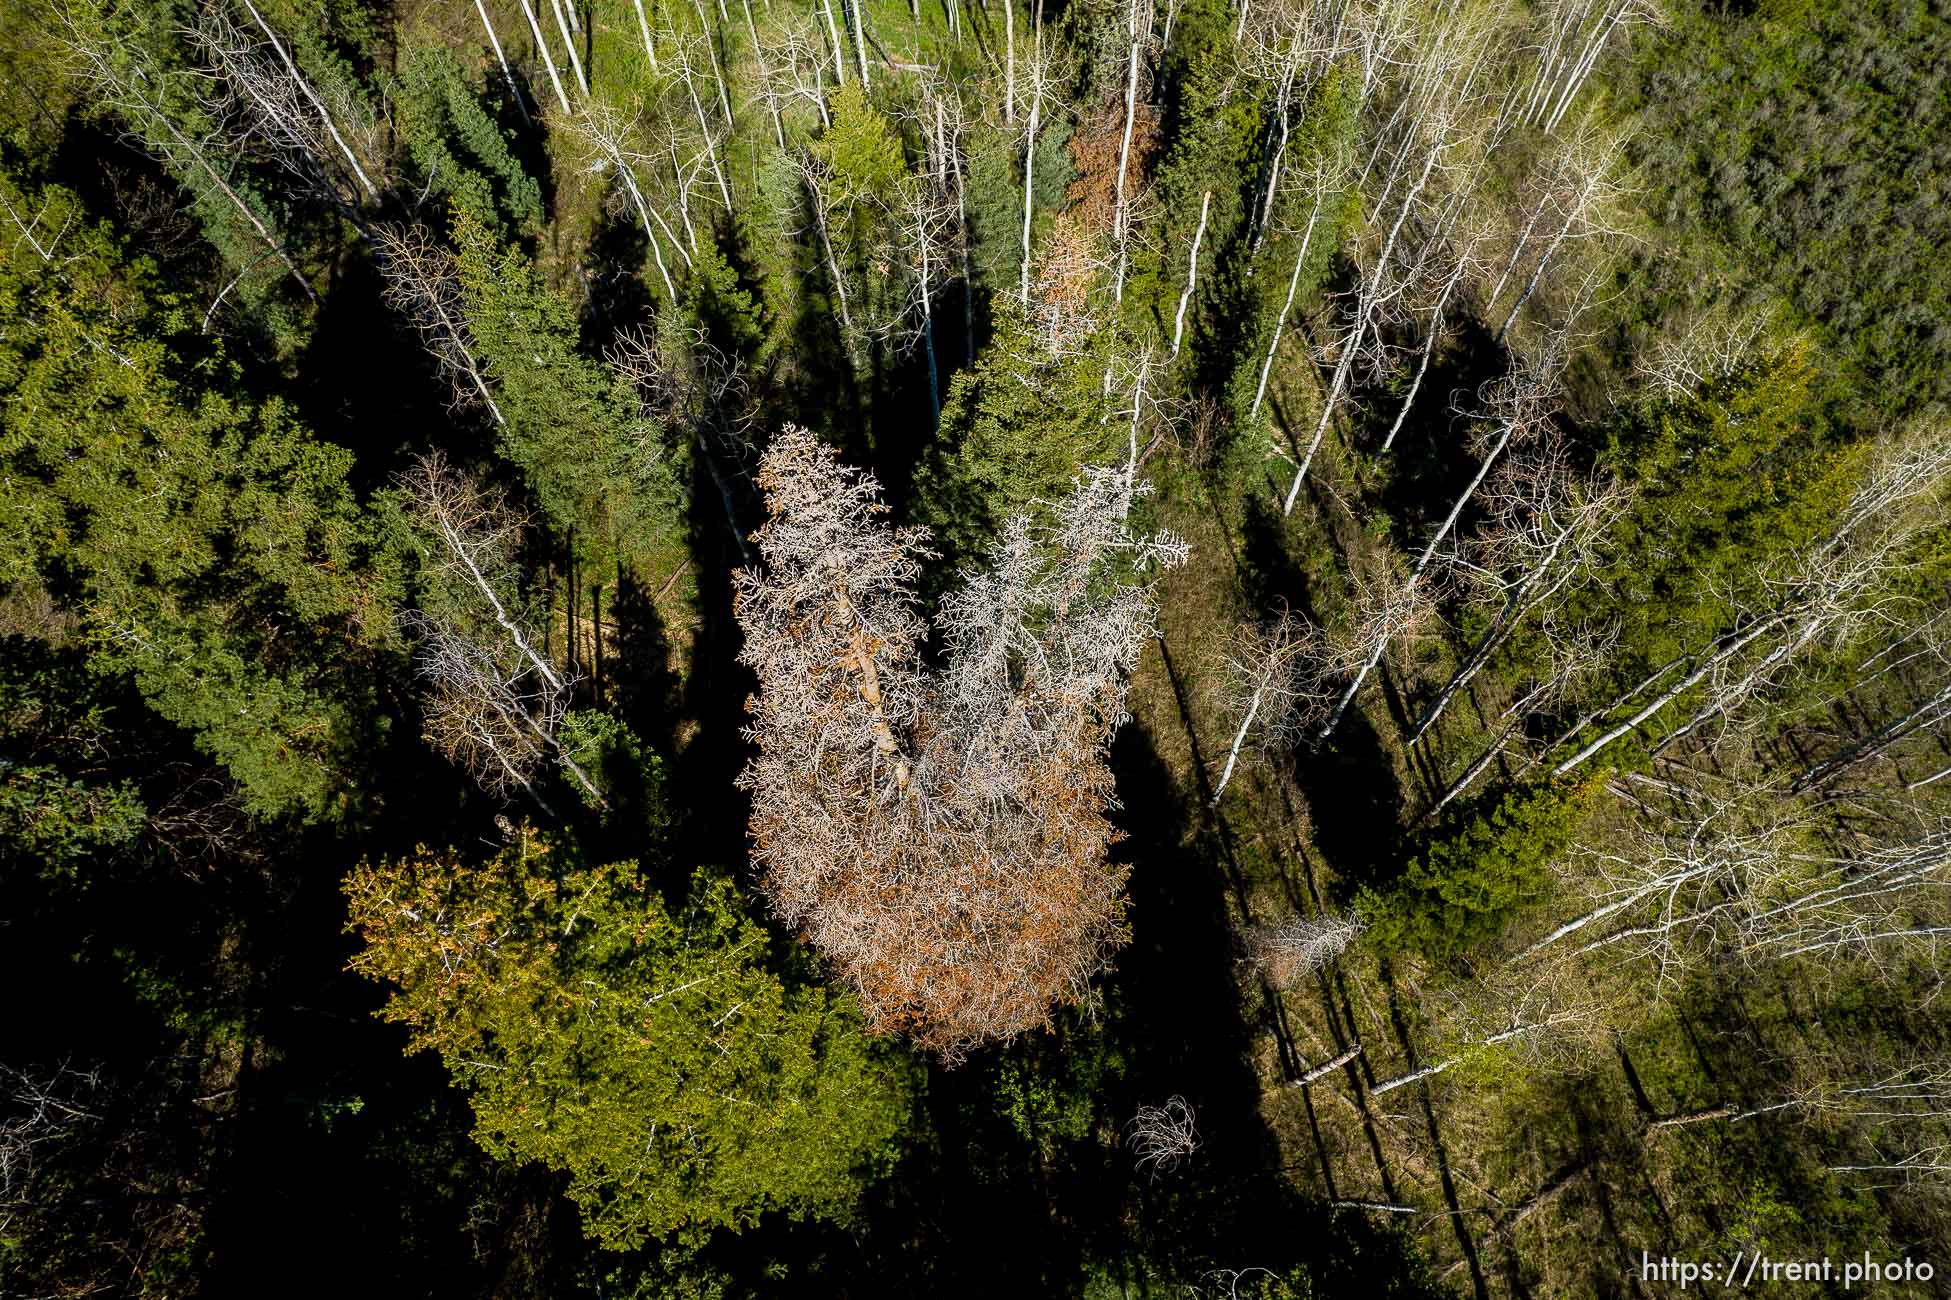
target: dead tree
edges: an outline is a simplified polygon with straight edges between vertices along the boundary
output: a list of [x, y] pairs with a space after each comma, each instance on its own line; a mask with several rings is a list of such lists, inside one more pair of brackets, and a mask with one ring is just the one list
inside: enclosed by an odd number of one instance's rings
[[1210, 215], [1211, 191], [1207, 190], [1202, 195], [1200, 217], [1188, 255], [1187, 279], [1175, 311], [1171, 352], [1175, 357], [1179, 352], [1183, 336], [1185, 318], [1189, 304], [1196, 291], [1200, 251]]
[[1151, 8], [1149, 4], [1141, 6], [1138, 0], [1130, 0], [1127, 17], [1128, 35], [1128, 55], [1121, 138], [1115, 183], [1112, 237], [1117, 249], [1113, 286], [1114, 301], [1121, 302], [1129, 257], [1130, 209], [1127, 196], [1140, 75], [1140, 54], [1148, 36]]
[[667, 295], [667, 302], [677, 302], [677, 295], [658, 235], [660, 229], [688, 269], [690, 257], [665, 220], [647, 200], [638, 177], [637, 166], [649, 160], [628, 146], [632, 125], [611, 107], [593, 101], [569, 123], [571, 131], [586, 145], [591, 157], [590, 170], [598, 174], [607, 173], [614, 176], [637, 213]]
[[688, 429], [720, 496], [732, 540], [746, 566], [757, 566], [758, 560], [741, 525], [728, 463], [744, 478], [757, 425], [751, 394], [736, 357], [729, 357], [709, 342], [702, 330], [668, 328], [661, 338], [642, 331], [624, 331], [607, 354], [612, 367], [630, 381], [642, 401], [644, 414], [658, 425]]
[[1172, 1172], [1197, 1151], [1200, 1143], [1195, 1124], [1195, 1112], [1183, 1096], [1174, 1095], [1162, 1105], [1141, 1105], [1126, 1126], [1126, 1141], [1133, 1154], [1136, 1168], [1155, 1179], [1162, 1173]]
[[537, 650], [532, 632], [522, 618], [518, 602], [516, 560], [522, 524], [501, 499], [453, 469], [436, 453], [419, 457], [399, 481], [409, 517], [426, 537], [425, 562], [440, 584], [432, 608], [408, 611], [401, 622], [417, 639], [416, 668], [428, 687], [424, 733], [431, 744], [467, 769], [483, 788], [502, 797], [523, 790], [548, 812], [535, 789], [536, 776], [552, 757], [595, 804], [604, 802], [597, 785], [560, 742], [558, 731], [574, 681]]
[[904, 178], [895, 217], [896, 244], [902, 260], [901, 302], [885, 326], [883, 334], [899, 342], [918, 340], [923, 346], [926, 361], [931, 417], [931, 433], [941, 425], [941, 386], [936, 347], [934, 299], [947, 277], [949, 262], [961, 234], [955, 197], [940, 184], [942, 178], [925, 173]]
[[1634, 711], [1608, 726], [1553, 768], [1554, 775], [1568, 774], [1690, 693], [1698, 693], [1699, 706], [1689, 719], [1669, 733], [1663, 745], [1730, 716], [1738, 706], [1779, 682], [1801, 653], [1818, 644], [1846, 645], [1867, 627], [1903, 618], [1905, 600], [1892, 588], [1915, 544], [1942, 516], [1944, 484], [1951, 479], [1951, 444], [1933, 436], [1915, 436], [1887, 445], [1826, 536], [1758, 575], [1758, 595], [1711, 644], [1667, 663], [1576, 722], [1552, 748], [1567, 744], [1588, 726], [1630, 707]]
[[1445, 1018], [1453, 1022], [1441, 1036], [1441, 1055], [1430, 1063], [1373, 1084], [1368, 1093], [1375, 1098], [1411, 1084], [1421, 1082], [1500, 1051], [1522, 1050], [1531, 1056], [1534, 1069], [1581, 1058], [1603, 1023], [1603, 1017], [1593, 998], [1576, 990], [1567, 992], [1533, 983], [1517, 989], [1493, 988], [1469, 990], [1465, 997], [1485, 1001], [1485, 1006], [1466, 1002]]
[[549, 51], [549, 47], [530, 0], [520, 0], [521, 8], [529, 26], [536, 50], [543, 62], [562, 111], [565, 116], [571, 115], [574, 111], [565, 91], [555, 63]]
[[483, 366], [476, 357], [453, 254], [432, 239], [423, 226], [376, 225], [371, 231], [377, 264], [385, 284], [384, 297], [388, 305], [403, 315], [413, 326], [441, 374], [448, 380], [456, 406], [479, 400], [498, 425], [506, 425]]
[[1344, 953], [1366, 929], [1365, 922], [1354, 912], [1295, 915], [1276, 925], [1253, 928], [1246, 937], [1247, 949], [1253, 960], [1275, 989], [1290, 990], [1307, 976], [1326, 969]]
[[1635, 359], [1635, 370], [1653, 394], [1671, 401], [1696, 392], [1717, 380], [1724, 379], [1755, 360], [1765, 338], [1778, 324], [1766, 310], [1730, 308], [1718, 302], [1703, 311], [1687, 315], [1679, 329], [1662, 332], [1644, 356]]
[[277, 55], [293, 85], [317, 113], [320, 124], [336, 145], [370, 200], [377, 202], [380, 196], [378, 191], [362, 167], [359, 158], [334, 121], [333, 113], [319, 93], [301, 72], [277, 35], [250, 0], [240, 0]]
[[1285, 610], [1268, 624], [1248, 623], [1236, 631], [1230, 647], [1222, 690], [1222, 713], [1240, 720], [1210, 800], [1216, 806], [1232, 777], [1241, 754], [1255, 734], [1276, 742], [1294, 742], [1311, 729], [1327, 706], [1328, 696], [1323, 680], [1323, 666], [1328, 658], [1317, 629], [1292, 611]]
[[571, 19], [566, 15], [563, 0], [550, 0], [552, 11], [565, 48], [569, 57], [573, 75], [584, 100], [589, 101], [590, 91], [588, 81], [583, 69], [575, 35], [571, 29]]
[[1046, 93], [1046, 69], [1039, 36], [1028, 64], [1027, 72], [1030, 104], [1024, 137], [1023, 194], [1021, 232], [1019, 297], [1026, 307], [1030, 300], [1031, 237], [1034, 191], [1036, 145]]
[[100, 1122], [100, 1095], [104, 1086], [99, 1065], [83, 1070], [65, 1062], [50, 1069], [22, 1069], [0, 1064], [0, 1234], [6, 1234], [18, 1215], [32, 1210], [35, 1173], [45, 1149], [58, 1144], [80, 1126]]
[[1630, 492], [1615, 480], [1576, 480], [1568, 464], [1562, 440], [1550, 432], [1525, 454], [1509, 460], [1487, 482], [1485, 490], [1488, 524], [1470, 542], [1457, 563], [1500, 603], [1488, 627], [1418, 719], [1408, 743], [1415, 744], [1528, 617], [1545, 606], [1595, 561], [1605, 530], [1627, 506]]
[[1366, 173], [1384, 156], [1389, 159], [1375, 209], [1382, 219], [1377, 253], [1360, 266], [1336, 346], [1338, 354], [1316, 424], [1283, 503], [1283, 513], [1291, 513], [1304, 478], [1360, 362], [1380, 363], [1379, 341], [1383, 327], [1399, 313], [1399, 302], [1407, 282], [1398, 260], [1398, 244], [1414, 216], [1428, 207], [1439, 174], [1462, 165], [1474, 148], [1481, 152], [1484, 128], [1482, 72], [1499, 50], [1497, 27], [1482, 14], [1456, 10], [1422, 46], [1395, 96], [1396, 108], [1378, 133]]
[[1554, 418], [1563, 363], [1562, 344], [1555, 341], [1548, 352], [1538, 360], [1521, 363], [1515, 373], [1491, 385], [1485, 407], [1492, 426], [1482, 439], [1477, 473], [1459, 496], [1414, 563], [1400, 589], [1385, 603], [1364, 633], [1368, 651], [1317, 736], [1324, 741], [1331, 734], [1396, 635], [1415, 625], [1411, 614], [1426, 597], [1422, 589], [1434, 559], [1483, 482], [1505, 451], [1517, 440], [1529, 442], [1543, 435]]
[[307, 298], [316, 298], [314, 291], [291, 258], [269, 216], [254, 206], [231, 182], [219, 163], [234, 152], [233, 143], [186, 125], [176, 104], [175, 85], [195, 74], [172, 74], [137, 44], [102, 29], [84, 27], [70, 8], [57, 5], [54, 11], [62, 24], [56, 38], [64, 45], [81, 80], [90, 87], [98, 103], [107, 108], [188, 183], [193, 192], [208, 187], [242, 218], [252, 235], [284, 267], [292, 281]]
[[[1539, 255], [1524, 286], [1495, 334], [1501, 341], [1540, 286], [1543, 276], [1568, 239], [1588, 239], [1615, 236], [1621, 231], [1616, 213], [1629, 187], [1621, 175], [1624, 168], [1623, 146], [1618, 138], [1588, 130], [1568, 142], [1559, 156], [1547, 196], [1560, 218], [1553, 235]], [[1521, 238], [1513, 253], [1513, 264], [1525, 245]]]
[[1282, 306], [1276, 316], [1261, 367], [1253, 401], [1249, 411], [1249, 419], [1256, 417], [1264, 399], [1274, 362], [1320, 222], [1329, 198], [1343, 182], [1352, 161], [1345, 148], [1318, 159], [1303, 175], [1303, 187], [1308, 211]]
[[[1129, 671], [1152, 628], [1151, 573], [1184, 555], [1174, 539], [1134, 537], [1122, 522], [1134, 487], [1126, 470], [1089, 471], [1047, 525], [1020, 515], [1008, 525], [987, 569], [946, 600], [938, 623], [946, 648], [943, 668], [930, 672], [919, 658], [925, 628], [914, 610], [916, 582], [928, 554], [923, 533], [883, 526], [877, 485], [799, 429], [784, 430], [760, 465], [770, 518], [755, 536], [767, 570], [740, 572], [736, 610], [760, 688], [749, 703], [759, 754], [741, 778], [754, 797], [751, 832], [762, 885], [781, 917], [800, 929], [857, 993], [873, 1029], [902, 1032], [954, 1059], [976, 1043], [1045, 1023], [1052, 1003], [1082, 1001], [1101, 957], [1122, 940], [1116, 909], [1123, 873], [1106, 861], [1112, 785], [1103, 750], [1122, 715]], [[1137, 580], [1103, 581], [1112, 557]]]
[[1595, 7], [1591, 0], [1558, 0], [1542, 10], [1548, 33], [1539, 48], [1537, 68], [1526, 106], [1526, 119], [1542, 126], [1548, 133], [1557, 129], [1616, 32], [1623, 26], [1658, 19], [1658, 12], [1651, 0], [1605, 0]]
[[643, 0], [632, 0], [642, 40], [651, 71], [655, 73], [658, 69], [658, 60], [655, 46], [644, 6]]
[[[716, 135], [706, 114], [696, 88], [696, 79], [688, 43], [682, 41], [675, 47], [679, 74], [698, 124], [706, 155], [711, 167], [727, 213], [736, 211], [717, 145]], [[709, 48], [709, 32], [705, 36], [707, 57], [716, 71], [715, 56]], [[728, 108], [725, 114], [729, 122], [730, 116]]]
[[[476, 10], [507, 84], [512, 98], [525, 123], [532, 123], [524, 98], [514, 77], [496, 30], [493, 25], [485, 6], [484, 0], [475, 0]], [[641, 0], [639, 0], [639, 14], [641, 18]]]
[[1265, 154], [1260, 170], [1267, 179], [1258, 189], [1258, 204], [1250, 216], [1250, 255], [1257, 257], [1272, 226], [1274, 205], [1283, 188], [1284, 168], [1299, 91], [1305, 92], [1346, 50], [1344, 7], [1276, 6], [1264, 22], [1255, 23], [1245, 31], [1240, 56], [1243, 69], [1258, 80], [1275, 86], [1267, 124]]
[[210, 71], [203, 79], [202, 101], [213, 118], [233, 124], [234, 143], [247, 149], [262, 148], [285, 169], [300, 192], [336, 208], [358, 225], [360, 208], [368, 201], [377, 202], [380, 195], [336, 119], [343, 119], [365, 153], [383, 158], [378, 126], [341, 87], [334, 87], [331, 105], [299, 70], [273, 32], [258, 19], [263, 39], [233, 21], [222, 7], [206, 9], [188, 33], [189, 42], [208, 60]]

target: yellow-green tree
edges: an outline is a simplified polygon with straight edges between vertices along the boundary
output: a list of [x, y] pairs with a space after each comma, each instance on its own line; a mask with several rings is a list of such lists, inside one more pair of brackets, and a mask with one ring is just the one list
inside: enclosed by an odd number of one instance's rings
[[353, 968], [396, 987], [381, 1015], [410, 1027], [409, 1050], [436, 1049], [473, 1104], [477, 1141], [499, 1158], [536, 1161], [567, 1172], [588, 1233], [612, 1248], [631, 1248], [653, 1238], [750, 1224], [768, 1210], [799, 1217], [843, 1217], [864, 1183], [889, 1164], [908, 1109], [901, 1068], [867, 1041], [851, 997], [780, 977], [765, 930], [751, 918], [730, 880], [701, 870], [681, 905], [668, 905], [633, 861], [586, 867], [569, 848], [525, 831], [485, 864], [425, 850], [398, 860], [361, 864], [347, 882], [351, 922], [366, 940]]

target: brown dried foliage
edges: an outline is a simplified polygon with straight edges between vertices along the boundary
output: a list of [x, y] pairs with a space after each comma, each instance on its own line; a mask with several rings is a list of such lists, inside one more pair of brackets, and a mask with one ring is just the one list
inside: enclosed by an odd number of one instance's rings
[[751, 832], [762, 884], [777, 913], [804, 933], [857, 993], [875, 1032], [904, 1032], [953, 1061], [977, 1043], [1047, 1023], [1052, 1004], [1084, 1001], [1090, 975], [1123, 940], [1122, 868], [1108, 861], [1114, 789], [1103, 751], [1123, 714], [1127, 677], [1153, 627], [1150, 574], [1184, 554], [1171, 537], [1134, 538], [1124, 524], [1134, 485], [1125, 471], [1087, 471], [1049, 529], [1012, 519], [989, 568], [947, 601], [937, 622], [948, 650], [944, 667], [930, 672], [919, 658], [925, 630], [912, 593], [928, 551], [923, 530], [887, 527], [877, 484], [798, 428], [778, 436], [760, 468], [771, 518], [755, 535], [767, 569], [738, 574], [737, 613], [760, 688], [748, 703], [759, 753], [741, 779], [754, 796]]
[[[1121, 95], [1082, 121], [1070, 139], [1069, 147], [1076, 175], [1066, 189], [1066, 212], [1074, 213], [1088, 229], [1111, 232], [1113, 227], [1119, 157], [1123, 147], [1124, 102]], [[1134, 105], [1132, 138], [1125, 176], [1128, 199], [1135, 199], [1162, 140], [1157, 110], [1141, 100]]]

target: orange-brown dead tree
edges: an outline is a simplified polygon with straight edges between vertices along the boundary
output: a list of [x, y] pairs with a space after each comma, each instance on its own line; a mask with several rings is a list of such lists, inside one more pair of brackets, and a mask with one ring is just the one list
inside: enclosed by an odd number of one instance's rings
[[872, 1029], [905, 1033], [952, 1060], [978, 1043], [1046, 1023], [1053, 1005], [1083, 1001], [1092, 974], [1123, 939], [1123, 868], [1109, 861], [1115, 796], [1105, 747], [1124, 714], [1128, 677], [1153, 626], [1155, 574], [1184, 556], [1184, 545], [1168, 535], [1137, 537], [1127, 527], [1136, 467], [1087, 471], [1044, 523], [1014, 518], [993, 550], [991, 566], [946, 600], [936, 621], [946, 649], [942, 667], [923, 664], [924, 624], [913, 592], [928, 552], [924, 530], [889, 527], [874, 478], [844, 466], [805, 430], [786, 428], [762, 460], [760, 479], [771, 517], [755, 536], [766, 567], [738, 574], [737, 612], [759, 688], [749, 703], [758, 755], [741, 778], [754, 795], [751, 834], [763, 889], [782, 918], [799, 928], [859, 995]]

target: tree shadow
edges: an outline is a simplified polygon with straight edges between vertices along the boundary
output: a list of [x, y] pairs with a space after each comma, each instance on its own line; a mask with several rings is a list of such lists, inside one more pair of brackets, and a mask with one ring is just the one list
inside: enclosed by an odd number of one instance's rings
[[616, 590], [607, 613], [615, 626], [606, 656], [607, 695], [616, 714], [638, 735], [661, 752], [671, 753], [678, 716], [679, 683], [670, 666], [671, 643], [651, 593], [645, 591], [632, 574], [619, 569]]

